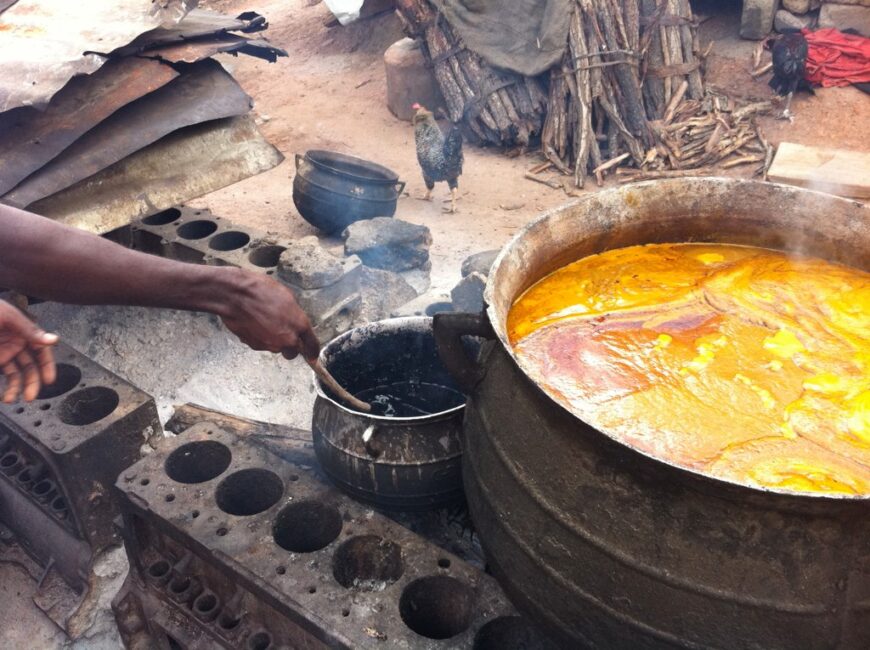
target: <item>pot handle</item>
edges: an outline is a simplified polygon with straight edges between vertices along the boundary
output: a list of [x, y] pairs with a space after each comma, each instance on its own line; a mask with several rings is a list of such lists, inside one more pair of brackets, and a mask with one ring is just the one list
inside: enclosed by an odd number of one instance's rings
[[467, 335], [491, 339], [496, 337], [485, 311], [478, 314], [465, 312], [455, 313], [445, 312], [435, 314], [433, 318], [433, 331], [439, 356], [449, 372], [466, 394], [470, 394], [485, 376], [484, 368], [468, 356], [462, 342], [462, 337]]
[[406, 181], [397, 181], [397, 196], [401, 196], [404, 190], [406, 185]]
[[296, 152], [295, 157], [295, 161], [296, 169], [298, 170], [300, 163], [304, 158], [304, 156]]

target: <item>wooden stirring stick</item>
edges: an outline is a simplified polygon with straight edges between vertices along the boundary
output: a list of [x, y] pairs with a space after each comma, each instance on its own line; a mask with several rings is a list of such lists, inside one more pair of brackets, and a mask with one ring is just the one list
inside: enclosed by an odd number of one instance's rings
[[320, 364], [318, 359], [307, 361], [317, 376], [326, 386], [331, 391], [343, 402], [358, 411], [369, 413], [372, 409], [371, 405], [356, 398], [341, 386], [328, 371]]

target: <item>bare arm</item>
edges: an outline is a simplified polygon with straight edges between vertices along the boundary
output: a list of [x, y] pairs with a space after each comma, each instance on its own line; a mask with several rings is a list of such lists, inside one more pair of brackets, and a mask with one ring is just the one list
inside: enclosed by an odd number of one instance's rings
[[320, 348], [307, 317], [298, 305], [291, 291], [271, 278], [232, 267], [219, 267], [181, 263], [130, 250], [102, 238], [11, 207], [0, 205], [0, 286], [45, 299], [76, 304], [108, 304], [170, 308], [215, 313], [245, 343], [255, 349], [282, 353], [290, 359], [301, 352], [307, 359], [315, 359]]

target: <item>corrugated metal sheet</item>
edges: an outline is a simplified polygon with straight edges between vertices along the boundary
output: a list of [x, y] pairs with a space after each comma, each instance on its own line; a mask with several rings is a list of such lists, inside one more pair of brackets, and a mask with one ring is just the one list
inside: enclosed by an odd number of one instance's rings
[[19, 0], [0, 15], [0, 112], [24, 105], [45, 105], [74, 75], [92, 73], [104, 64], [105, 58], [88, 52], [108, 52], [130, 43], [134, 38], [160, 24], [162, 17], [160, 12], [151, 13], [152, 0]]
[[272, 168], [283, 160], [283, 155], [262, 137], [250, 116], [208, 122], [178, 131], [70, 188], [29, 206], [34, 212], [83, 229], [102, 234], [128, 223], [132, 220], [189, 200]]
[[246, 114], [253, 103], [236, 82], [215, 60], [205, 60], [189, 66], [182, 75], [163, 87], [125, 106], [81, 137], [61, 154], [2, 198], [4, 202], [17, 207], [25, 207], [38, 200], [60, 191], [98, 172], [180, 128], [201, 122]]
[[225, 34], [219, 37], [200, 39], [150, 48], [141, 52], [139, 56], [159, 59], [170, 62], [194, 62], [210, 57], [218, 53], [242, 53], [264, 59], [270, 62], [275, 62], [279, 56], [287, 56], [286, 51], [273, 45], [264, 39], [248, 39], [232, 34]]
[[70, 81], [52, 100], [43, 113], [31, 107], [25, 107], [0, 115], [0, 133], [2, 138], [4, 155], [0, 157], [0, 195], [5, 193], [53, 159], [81, 136], [123, 106], [163, 86], [179, 75], [174, 69], [157, 61], [131, 58], [109, 62], [91, 75], [82, 75]]
[[195, 9], [186, 16], [184, 20], [173, 26], [157, 28], [141, 34], [135, 40], [111, 53], [115, 56], [122, 56], [135, 54], [147, 49], [162, 45], [176, 44], [187, 40], [224, 34], [231, 32], [253, 33], [265, 29], [267, 25], [265, 18], [253, 12], [234, 18], [207, 10]]

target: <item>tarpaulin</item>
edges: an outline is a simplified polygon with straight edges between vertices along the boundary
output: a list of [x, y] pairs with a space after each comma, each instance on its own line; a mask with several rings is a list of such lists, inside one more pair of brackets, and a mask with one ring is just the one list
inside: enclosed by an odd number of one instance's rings
[[801, 31], [808, 43], [808, 53], [805, 77], [809, 83], [830, 87], [870, 82], [870, 38], [844, 33], [832, 28], [813, 31], [805, 30]]
[[530, 76], [540, 74], [559, 62], [567, 46], [567, 39], [574, 0], [432, 0], [454, 30], [463, 40], [469, 49], [483, 57], [489, 64]]

